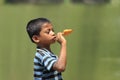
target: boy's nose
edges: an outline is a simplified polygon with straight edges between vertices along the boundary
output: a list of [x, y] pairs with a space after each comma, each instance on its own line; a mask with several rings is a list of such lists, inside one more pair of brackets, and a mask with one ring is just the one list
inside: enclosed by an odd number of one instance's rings
[[51, 31], [51, 35], [53, 35], [54, 37], [55, 33], [54, 31], [53, 31]]

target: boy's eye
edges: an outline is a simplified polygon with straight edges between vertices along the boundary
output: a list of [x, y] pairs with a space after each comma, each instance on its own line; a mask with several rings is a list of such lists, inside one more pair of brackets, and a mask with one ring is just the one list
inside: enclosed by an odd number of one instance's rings
[[52, 31], [53, 32], [55, 31], [53, 29], [49, 29], [45, 32], [48, 34]]
[[49, 30], [44, 33], [50, 34], [49, 33], [51, 32]]

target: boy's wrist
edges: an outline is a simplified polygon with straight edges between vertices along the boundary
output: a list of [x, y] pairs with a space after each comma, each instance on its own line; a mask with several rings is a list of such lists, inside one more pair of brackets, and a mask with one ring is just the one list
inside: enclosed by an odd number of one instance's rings
[[65, 41], [60, 44], [62, 45], [66, 45], [68, 43]]

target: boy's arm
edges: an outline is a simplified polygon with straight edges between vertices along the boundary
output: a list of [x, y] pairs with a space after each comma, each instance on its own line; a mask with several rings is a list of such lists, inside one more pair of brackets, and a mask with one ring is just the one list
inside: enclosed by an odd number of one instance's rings
[[58, 72], [63, 72], [65, 70], [67, 61], [66, 56], [67, 58], [66, 51], [66, 41], [64, 37], [63, 38], [62, 33], [58, 33], [57, 36], [57, 41], [60, 43], [61, 47], [58, 60], [54, 63], [53, 68], [55, 70], [60, 71]]

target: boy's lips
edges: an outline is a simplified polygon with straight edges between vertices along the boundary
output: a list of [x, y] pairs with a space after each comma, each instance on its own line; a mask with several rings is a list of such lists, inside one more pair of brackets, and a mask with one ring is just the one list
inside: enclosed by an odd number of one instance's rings
[[54, 40], [56, 41], [56, 36], [54, 36], [53, 39]]

